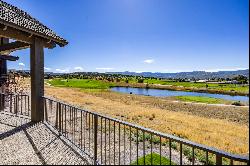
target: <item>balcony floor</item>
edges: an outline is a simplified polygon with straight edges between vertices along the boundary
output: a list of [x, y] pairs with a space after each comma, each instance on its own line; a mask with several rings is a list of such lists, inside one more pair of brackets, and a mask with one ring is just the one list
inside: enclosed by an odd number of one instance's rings
[[81, 155], [75, 149], [70, 146], [59, 136], [49, 127], [44, 123], [39, 123], [35, 124], [30, 122], [30, 119], [23, 117], [10, 114], [2, 112], [0, 112], [0, 165], [32, 165], [30, 164], [40, 165], [45, 164], [50, 165], [64, 165], [68, 164], [73, 165], [89, 165], [90, 163], [88, 158]]

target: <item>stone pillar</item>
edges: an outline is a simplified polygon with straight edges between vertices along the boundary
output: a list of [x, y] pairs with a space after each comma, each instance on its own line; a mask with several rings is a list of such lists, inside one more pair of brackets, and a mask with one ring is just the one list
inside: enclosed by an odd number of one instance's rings
[[31, 82], [31, 121], [34, 122], [39, 122], [44, 120], [44, 104], [42, 96], [44, 95], [44, 46], [43, 42], [40, 38], [34, 37], [33, 41], [30, 47], [30, 62]]

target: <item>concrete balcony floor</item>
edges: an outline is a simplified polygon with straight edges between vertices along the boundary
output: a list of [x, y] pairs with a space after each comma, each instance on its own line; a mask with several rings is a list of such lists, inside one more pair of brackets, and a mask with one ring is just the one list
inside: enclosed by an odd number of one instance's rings
[[29, 118], [15, 115], [3, 112], [0, 112], [0, 165], [45, 165], [43, 164], [50, 165], [89, 165], [91, 160], [86, 157], [73, 148], [55, 132], [45, 123], [32, 123]]

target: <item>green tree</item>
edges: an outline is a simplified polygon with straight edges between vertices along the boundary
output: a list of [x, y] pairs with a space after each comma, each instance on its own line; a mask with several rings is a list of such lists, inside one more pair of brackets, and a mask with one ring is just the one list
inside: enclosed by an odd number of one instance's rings
[[236, 80], [242, 84], [246, 84], [248, 82], [248, 78], [246, 76], [242, 75], [239, 75], [235, 77], [234, 76], [233, 80]]

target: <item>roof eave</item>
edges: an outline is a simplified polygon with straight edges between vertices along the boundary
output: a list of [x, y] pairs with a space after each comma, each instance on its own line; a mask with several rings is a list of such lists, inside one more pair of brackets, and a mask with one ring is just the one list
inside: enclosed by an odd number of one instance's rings
[[45, 39], [50, 40], [54, 42], [61, 47], [63, 47], [67, 45], [68, 43], [69, 42], [64, 39], [63, 40], [59, 40], [55, 38], [48, 36], [38, 32], [36, 32], [32, 30], [27, 29], [12, 23], [8, 22], [4, 20], [0, 20], [0, 24], [1, 23], [7, 26], [14, 28], [18, 30], [23, 31], [30, 34], [41, 37]]

